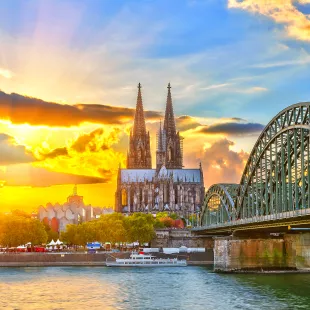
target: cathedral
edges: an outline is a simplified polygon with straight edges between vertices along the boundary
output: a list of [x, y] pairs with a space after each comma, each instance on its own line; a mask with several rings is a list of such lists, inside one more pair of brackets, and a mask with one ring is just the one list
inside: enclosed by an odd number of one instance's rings
[[160, 124], [157, 135], [156, 152], [156, 169], [152, 169], [152, 164], [150, 140], [150, 133], [146, 130], [140, 82], [139, 84], [134, 122], [129, 138], [129, 148], [127, 154], [127, 169], [119, 168], [117, 180], [117, 189], [115, 195], [115, 210], [118, 212], [128, 213], [137, 212], [154, 213], [162, 211], [174, 212], [183, 217], [195, 212], [199, 212], [204, 198], [204, 182], [203, 173], [201, 165], [195, 169], [183, 169], [183, 140], [176, 128], [171, 93], [171, 87], [169, 82], [164, 122]]

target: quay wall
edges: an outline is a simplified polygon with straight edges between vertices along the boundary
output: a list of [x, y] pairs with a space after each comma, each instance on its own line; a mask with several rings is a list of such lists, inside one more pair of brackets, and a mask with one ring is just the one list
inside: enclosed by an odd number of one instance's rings
[[229, 236], [230, 237], [217, 237], [214, 241], [214, 267], [215, 271], [229, 272], [260, 271], [295, 270], [306, 270], [310, 268], [310, 233], [305, 233], [301, 234], [286, 234], [279, 238], [241, 238]]
[[[113, 260], [116, 258], [129, 258], [131, 252], [113, 253], [92, 253], [94, 254], [86, 253], [58, 253], [8, 253], [0, 254], [0, 267], [37, 267], [60, 266], [106, 266], [106, 260]], [[213, 252], [208, 251], [204, 253], [174, 254], [155, 253], [154, 256], [161, 258], [172, 258], [187, 259], [189, 265], [213, 265]]]
[[163, 248], [167, 248], [169, 247], [174, 248], [178, 248], [184, 246], [192, 248], [196, 248], [201, 247], [208, 249], [213, 249], [214, 243], [213, 238], [209, 236], [203, 236], [193, 233], [189, 230], [185, 229], [156, 229], [156, 236], [151, 242], [151, 247], [158, 248], [156, 247]]

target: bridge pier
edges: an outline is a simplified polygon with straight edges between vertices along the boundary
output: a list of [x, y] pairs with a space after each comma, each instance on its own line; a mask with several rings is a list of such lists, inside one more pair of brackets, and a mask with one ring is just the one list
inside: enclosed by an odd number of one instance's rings
[[310, 233], [300, 233], [298, 234], [287, 234], [284, 236], [285, 246], [286, 244], [286, 249], [289, 254], [290, 259], [292, 259], [293, 263], [298, 270], [310, 269]]
[[310, 233], [298, 233], [296, 234], [285, 234], [276, 238], [263, 236], [247, 237], [234, 236], [218, 237], [214, 238], [214, 271], [223, 272], [263, 271], [282, 270], [304, 270], [310, 267]]

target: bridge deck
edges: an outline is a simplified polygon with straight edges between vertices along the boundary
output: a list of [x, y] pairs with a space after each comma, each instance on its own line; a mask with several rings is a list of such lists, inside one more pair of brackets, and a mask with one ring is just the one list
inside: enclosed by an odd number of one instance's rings
[[278, 227], [282, 226], [283, 227], [290, 225], [310, 225], [310, 208], [284, 212], [269, 215], [251, 217], [253, 218], [240, 219], [233, 221], [222, 223], [213, 224], [206, 226], [201, 226], [193, 228], [192, 230], [198, 232], [210, 233], [219, 232], [228, 232], [238, 230], [256, 229]]

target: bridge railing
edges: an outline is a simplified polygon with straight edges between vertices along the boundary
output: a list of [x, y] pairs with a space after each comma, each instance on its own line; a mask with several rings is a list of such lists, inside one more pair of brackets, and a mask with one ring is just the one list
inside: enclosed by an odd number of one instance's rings
[[310, 208], [306, 208], [302, 209], [282, 212], [269, 215], [260, 215], [249, 218], [244, 219], [240, 219], [232, 221], [228, 221], [223, 223], [219, 223], [201, 226], [194, 227], [193, 230], [205, 230], [218, 228], [225, 227], [230, 227], [250, 224], [253, 223], [260, 223], [279, 220], [284, 219], [288, 219], [301, 217], [305, 216], [310, 215]]

